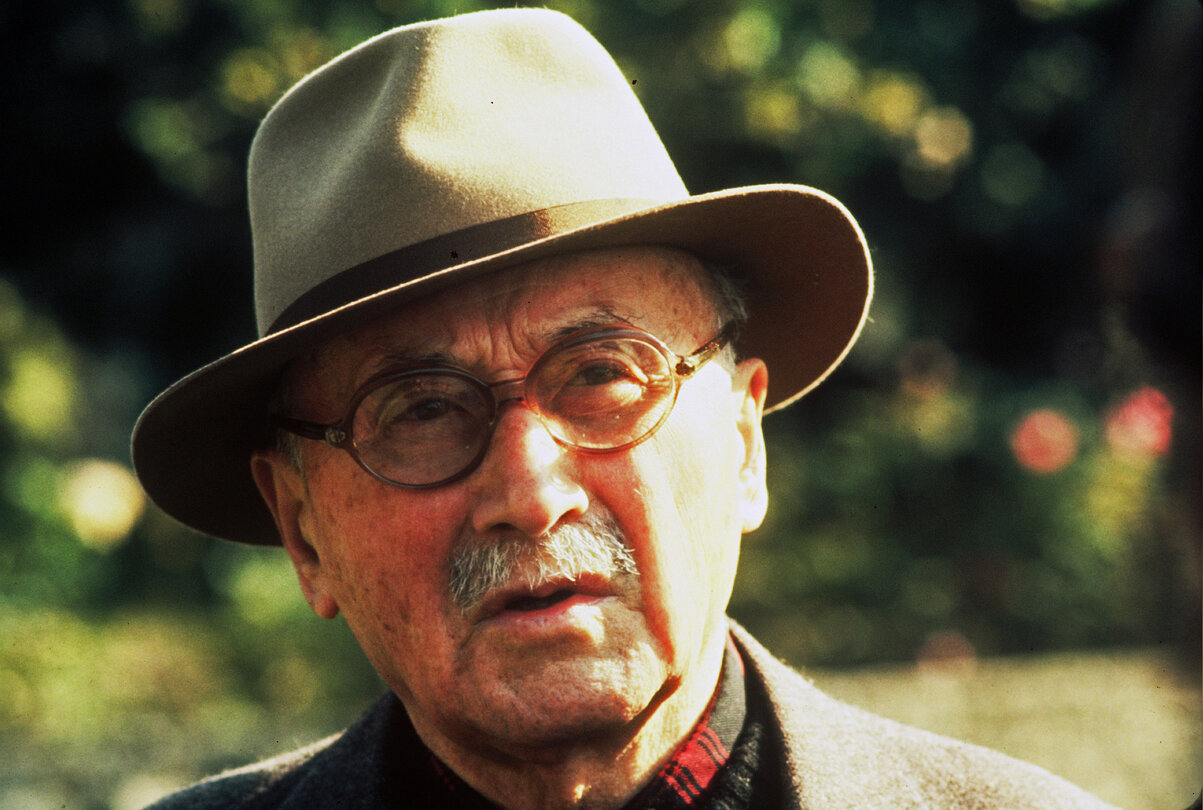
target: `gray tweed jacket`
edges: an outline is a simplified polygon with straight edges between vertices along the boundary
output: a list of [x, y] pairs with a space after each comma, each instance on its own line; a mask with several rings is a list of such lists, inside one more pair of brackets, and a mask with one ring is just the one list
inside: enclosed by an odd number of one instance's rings
[[[777, 660], [743, 629], [733, 625], [733, 633], [747, 665], [749, 688], [760, 688], [772, 705], [776, 727], [769, 730], [782, 747], [784, 810], [1029, 810], [1106, 810], [1109, 806], [1046, 771], [995, 752], [904, 726], [829, 698], [793, 670]], [[229, 810], [234, 809], [312, 810], [325, 808], [373, 810], [384, 806], [386, 765], [383, 742], [392, 724], [408, 722], [399, 703], [390, 695], [380, 700], [349, 730], [303, 749], [203, 781], [154, 805], [153, 810]]]

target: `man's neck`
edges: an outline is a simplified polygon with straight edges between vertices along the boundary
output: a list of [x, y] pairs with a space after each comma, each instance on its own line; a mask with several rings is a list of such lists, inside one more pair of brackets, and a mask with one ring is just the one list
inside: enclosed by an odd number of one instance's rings
[[708, 655], [706, 671], [695, 673], [690, 686], [666, 687], [647, 710], [613, 734], [598, 734], [570, 743], [519, 751], [467, 746], [437, 735], [430, 737], [415, 723], [416, 730], [438, 758], [471, 788], [501, 807], [527, 810], [617, 810], [638, 793], [672, 757], [699, 720], [714, 695], [722, 665], [723, 650], [721, 645], [716, 654]]

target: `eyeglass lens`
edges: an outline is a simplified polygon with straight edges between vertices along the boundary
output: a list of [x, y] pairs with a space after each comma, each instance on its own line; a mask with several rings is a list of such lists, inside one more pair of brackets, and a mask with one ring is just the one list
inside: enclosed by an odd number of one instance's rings
[[[566, 342], [539, 359], [525, 380], [525, 401], [560, 443], [587, 451], [604, 451], [627, 446], [648, 436], [663, 420], [674, 402], [675, 382], [668, 359], [657, 346], [634, 337], [608, 337]], [[377, 474], [403, 485], [420, 486], [444, 481], [464, 471], [481, 456], [489, 440], [498, 406], [489, 386], [467, 374], [451, 370], [416, 370], [391, 379], [367, 393], [356, 409], [352, 435], [361, 460]]]

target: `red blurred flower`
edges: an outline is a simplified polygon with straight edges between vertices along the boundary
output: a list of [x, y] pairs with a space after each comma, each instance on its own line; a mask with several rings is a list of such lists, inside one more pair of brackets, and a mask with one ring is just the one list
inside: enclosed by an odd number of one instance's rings
[[1059, 412], [1051, 409], [1037, 409], [1028, 413], [1012, 433], [1010, 441], [1012, 450], [1017, 461], [1028, 470], [1041, 474], [1056, 472], [1074, 460], [1078, 451], [1078, 432], [1075, 426]]
[[1167, 452], [1171, 444], [1172, 432], [1173, 407], [1166, 396], [1157, 389], [1147, 386], [1132, 393], [1107, 415], [1105, 426], [1105, 435], [1109, 446], [1116, 452], [1136, 455], [1159, 456]]

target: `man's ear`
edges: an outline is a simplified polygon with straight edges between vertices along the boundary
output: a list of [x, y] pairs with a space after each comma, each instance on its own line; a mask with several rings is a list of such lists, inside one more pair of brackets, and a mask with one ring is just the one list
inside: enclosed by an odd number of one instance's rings
[[274, 519], [284, 547], [294, 565], [303, 594], [314, 612], [321, 618], [332, 619], [340, 612], [337, 602], [327, 587], [326, 576], [319, 554], [309, 540], [307, 526], [310, 506], [308, 489], [301, 474], [289, 460], [276, 450], [256, 451], [251, 457], [251, 472], [259, 490]]
[[739, 474], [739, 508], [744, 533], [751, 532], [760, 526], [766, 514], [768, 499], [766, 479], [766, 449], [761, 425], [767, 393], [768, 371], [764, 362], [758, 358], [749, 358], [740, 362], [734, 370], [732, 388], [735, 399], [737, 426], [744, 444], [744, 455]]

